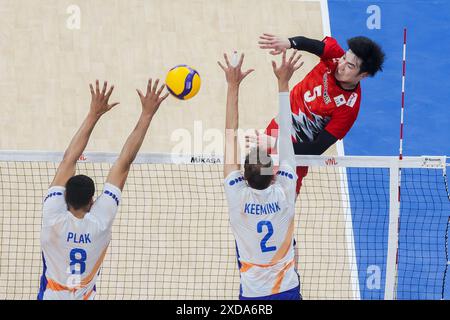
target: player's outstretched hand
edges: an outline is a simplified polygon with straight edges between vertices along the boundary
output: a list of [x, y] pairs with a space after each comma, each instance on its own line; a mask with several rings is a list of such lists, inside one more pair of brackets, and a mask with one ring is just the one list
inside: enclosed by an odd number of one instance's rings
[[224, 57], [226, 66], [225, 66], [219, 61], [217, 62], [222, 69], [225, 73], [227, 82], [230, 85], [234, 85], [239, 86], [239, 85], [244, 78], [252, 72], [254, 71], [254, 69], [250, 69], [244, 72], [243, 73], [241, 69], [243, 62], [244, 58], [244, 54], [242, 52], [239, 62], [231, 64], [230, 63], [229, 59], [226, 53], [224, 53]]
[[247, 149], [251, 149], [257, 147], [261, 148], [262, 150], [266, 151], [275, 147], [276, 142], [276, 138], [259, 132], [258, 130], [255, 130], [255, 134], [250, 134], [245, 136], [245, 145]]
[[261, 40], [257, 43], [259, 44], [261, 49], [272, 49], [269, 53], [273, 55], [277, 55], [283, 52], [283, 50], [289, 49], [292, 47], [288, 38], [282, 38], [278, 36], [266, 33], [263, 34], [263, 35], [259, 37], [260, 39]]
[[114, 107], [120, 103], [115, 103], [109, 104], [109, 99], [114, 89], [114, 86], [111, 86], [107, 93], [107, 88], [108, 84], [105, 80], [102, 91], [100, 91], [99, 86], [99, 82], [100, 81], [96, 80], [96, 86], [95, 91], [92, 84], [90, 84], [91, 98], [90, 112], [96, 116], [99, 117], [110, 110]]
[[298, 70], [303, 64], [303, 62], [297, 64], [302, 55], [297, 52], [299, 51], [295, 50], [294, 51], [289, 59], [290, 60], [286, 60], [286, 50], [283, 50], [282, 54], [282, 58], [281, 65], [278, 67], [275, 61], [272, 61], [272, 65], [274, 73], [280, 82], [288, 82], [292, 76], [294, 72]]
[[158, 90], [159, 79], [158, 78], [152, 86], [152, 79], [149, 79], [147, 87], [147, 91], [145, 97], [139, 89], [136, 90], [140, 98], [142, 106], [142, 112], [147, 113], [153, 116], [157, 111], [162, 102], [168, 97], [169, 93], [167, 93], [163, 96], [160, 95], [165, 87], [164, 83]]

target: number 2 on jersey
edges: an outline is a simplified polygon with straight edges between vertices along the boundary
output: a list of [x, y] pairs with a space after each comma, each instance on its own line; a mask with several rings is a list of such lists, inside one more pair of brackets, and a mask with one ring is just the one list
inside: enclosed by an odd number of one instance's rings
[[[76, 248], [77, 249], [72, 249], [70, 253], [70, 265], [71, 273], [74, 274], [82, 274], [86, 271], [86, 266], [85, 262], [87, 258], [87, 256], [86, 251], [82, 249]], [[76, 268], [75, 265], [79, 265], [79, 268]], [[78, 253], [78, 258], [77, 256]]]
[[262, 234], [263, 230], [263, 226], [266, 226], [268, 231], [261, 241], [260, 245], [262, 252], [267, 252], [274, 251], [276, 250], [276, 246], [272, 246], [268, 247], [266, 245], [267, 242], [273, 234], [273, 227], [271, 222], [269, 221], [260, 221], [257, 225], [257, 232]]

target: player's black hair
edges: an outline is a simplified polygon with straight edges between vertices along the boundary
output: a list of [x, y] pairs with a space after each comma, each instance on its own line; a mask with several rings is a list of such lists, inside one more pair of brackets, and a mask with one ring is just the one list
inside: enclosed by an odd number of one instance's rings
[[382, 69], [385, 57], [385, 54], [381, 48], [377, 43], [366, 37], [362, 36], [357, 36], [347, 40], [348, 47], [356, 56], [362, 60], [362, 63], [360, 67], [360, 73], [367, 72], [372, 78], [378, 71], [382, 71]]
[[83, 175], [72, 176], [67, 182], [66, 185], [65, 197], [67, 205], [75, 210], [85, 207], [89, 204], [91, 200], [94, 195], [95, 190], [95, 186], [93, 181], [90, 177]]
[[262, 149], [258, 148], [253, 148], [250, 152], [246, 157], [244, 167], [244, 177], [248, 184], [251, 188], [259, 190], [263, 190], [270, 186], [273, 178], [273, 164], [272, 160], [270, 156], [267, 152]]

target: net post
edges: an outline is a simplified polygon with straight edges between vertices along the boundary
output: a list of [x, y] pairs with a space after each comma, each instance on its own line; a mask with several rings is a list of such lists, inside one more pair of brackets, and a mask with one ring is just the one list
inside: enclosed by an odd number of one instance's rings
[[396, 299], [398, 263], [398, 238], [400, 207], [398, 199], [399, 195], [399, 165], [398, 161], [393, 160], [390, 169], [390, 198], [388, 242], [388, 247], [386, 269], [386, 279], [384, 300], [392, 300]]

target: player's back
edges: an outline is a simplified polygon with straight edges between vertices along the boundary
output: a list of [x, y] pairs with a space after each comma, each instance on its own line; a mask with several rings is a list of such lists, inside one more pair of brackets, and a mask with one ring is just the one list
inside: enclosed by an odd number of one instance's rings
[[230, 174], [225, 181], [225, 188], [229, 207], [231, 227], [236, 240], [236, 247], [241, 278], [241, 295], [247, 297], [266, 296], [289, 290], [299, 285], [298, 276], [294, 268], [294, 253], [293, 242], [296, 175], [294, 169], [287, 167], [280, 167], [280, 171], [278, 171], [275, 183], [263, 190], [257, 190], [250, 187], [246, 184], [240, 172], [236, 171]]
[[102, 195], [96, 200], [91, 209], [82, 219], [78, 219], [67, 209], [67, 205], [64, 199], [64, 187], [53, 187], [49, 189], [48, 194], [44, 201], [43, 218], [41, 237], [42, 254], [44, 267], [38, 299], [93, 299], [96, 290], [95, 283], [111, 238], [111, 228], [119, 204], [121, 193], [118, 188], [110, 184], [106, 184]]

